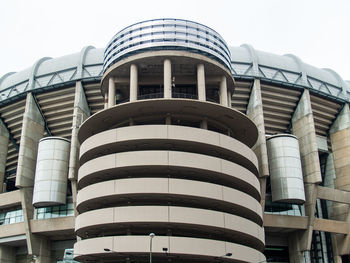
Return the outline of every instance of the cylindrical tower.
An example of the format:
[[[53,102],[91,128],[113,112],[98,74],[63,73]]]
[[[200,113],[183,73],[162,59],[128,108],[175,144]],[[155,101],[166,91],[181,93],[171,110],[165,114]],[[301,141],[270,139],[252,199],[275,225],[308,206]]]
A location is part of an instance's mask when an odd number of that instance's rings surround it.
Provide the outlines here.
[[[232,91],[234,82],[231,72],[228,49],[220,35],[206,26],[184,20],[164,19],[143,22],[131,26],[116,34],[106,49],[104,65],[105,72],[101,81],[102,94],[108,94],[108,106],[85,121],[79,129],[80,153],[80,165],[78,183],[77,209],[79,213],[76,219],[75,232],[82,239],[74,245],[75,259],[81,261],[92,260],[108,262],[148,262],[150,249],[150,233],[154,233],[152,255],[154,263],[169,260],[173,262],[264,262],[264,231],[262,225],[262,211],[260,203],[260,187],[258,179],[257,158],[251,149],[258,136],[257,128],[250,119],[238,111],[228,107],[227,94]]]
[[[58,137],[45,137],[39,141],[34,188],[33,199],[33,205],[37,207],[53,205],[65,204],[66,202],[67,183],[70,141],[64,138]]]
[[[305,197],[303,177],[302,170],[298,140],[296,137],[290,134],[277,134],[279,135],[270,136],[267,140],[268,157],[270,168],[270,174],[272,201],[280,201],[290,203],[301,204],[305,202]]]

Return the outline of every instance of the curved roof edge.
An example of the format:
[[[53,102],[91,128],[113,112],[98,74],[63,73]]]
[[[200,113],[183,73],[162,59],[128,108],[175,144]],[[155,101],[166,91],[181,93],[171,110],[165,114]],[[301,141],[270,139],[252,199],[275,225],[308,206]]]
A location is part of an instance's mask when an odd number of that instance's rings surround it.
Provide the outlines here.
[[[229,47],[231,54],[232,71],[235,79],[249,79],[258,78],[268,83],[300,88],[307,88],[323,95],[337,100],[350,102],[350,80],[344,80],[334,71],[330,69],[321,69],[305,63],[295,55],[289,54],[283,56],[256,50],[250,45],[245,44],[238,47]],[[100,82],[103,72],[103,68],[104,48],[96,48],[89,46],[83,48],[80,52],[57,58],[44,58],[40,59],[29,68],[16,73],[12,72],[7,73],[0,78],[0,103],[10,101],[23,94],[31,90],[37,90],[55,88],[73,84],[77,80]]]

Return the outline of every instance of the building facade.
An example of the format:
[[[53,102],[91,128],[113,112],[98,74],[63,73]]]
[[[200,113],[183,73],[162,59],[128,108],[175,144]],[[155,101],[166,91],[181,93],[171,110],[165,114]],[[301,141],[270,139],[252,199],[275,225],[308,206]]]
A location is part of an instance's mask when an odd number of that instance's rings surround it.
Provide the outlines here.
[[[251,46],[229,47],[216,31],[198,23],[175,19],[157,19],[134,24],[118,32],[103,50],[85,46],[81,52],[54,59],[42,58],[31,67],[18,73],[9,73],[0,78],[0,262],[69,262],[73,259],[83,262],[156,262],[348,262],[350,251],[350,192],[350,114],[349,110],[350,84],[330,69],[319,69],[304,63],[294,55],[281,56],[254,50]]]

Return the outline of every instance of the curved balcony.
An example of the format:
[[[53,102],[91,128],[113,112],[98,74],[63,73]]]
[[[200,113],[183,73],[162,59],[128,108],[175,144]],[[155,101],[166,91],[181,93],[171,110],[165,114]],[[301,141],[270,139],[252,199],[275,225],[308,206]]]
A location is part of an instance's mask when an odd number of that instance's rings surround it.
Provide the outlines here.
[[[153,241],[153,257],[155,262],[163,262],[169,259],[176,262],[241,262],[252,263],[265,262],[265,256],[258,250],[242,245],[234,243],[207,239],[171,236],[156,236]],[[106,262],[115,262],[115,260],[124,260],[127,258],[132,261],[136,259],[140,262],[149,262],[149,236],[112,236],[110,237],[103,237],[87,239],[79,241],[74,245],[75,260],[96,260],[96,258],[102,259]],[[221,257],[228,253],[232,253],[232,256],[228,258]],[[164,253],[163,248],[167,248],[168,252]],[[107,247],[111,252],[103,251]]]
[[[155,205],[165,205],[170,204],[187,207],[196,207],[225,212],[243,217],[255,222],[259,225],[262,225],[262,211],[260,203],[252,197],[240,191],[227,187],[216,184],[183,179],[161,178],[130,178],[128,179],[121,179],[101,182],[85,187],[78,192],[77,199],[77,210],[81,213],[106,207],[121,206],[154,204]]]
[[[115,128],[119,125],[130,126],[130,119],[137,123],[137,121],[143,122],[162,121],[165,125],[165,120],[168,115],[178,119],[187,120],[194,122],[200,122],[204,120],[208,123],[208,127],[213,126],[223,133],[224,131],[232,137],[250,147],[254,145],[258,136],[258,132],[254,123],[246,116],[237,110],[209,102],[181,99],[155,99],[153,100],[144,100],[117,105],[111,108],[106,109],[97,113],[92,116],[80,126],[78,137],[81,144],[88,138],[103,131]]]
[[[215,211],[195,208],[168,206],[131,206],[127,207],[121,207],[107,208],[90,211],[79,215],[76,219],[75,231],[79,237],[87,238],[110,235],[141,234],[147,233],[145,229],[150,228],[159,234],[166,235],[170,230],[173,236],[180,236],[197,237],[227,241],[244,245],[251,247],[260,251],[264,251],[264,232],[262,228],[254,222],[238,216],[226,213]]]
[[[80,153],[80,166],[92,159],[113,153],[134,151],[134,149],[141,150],[170,150],[196,153],[221,158],[225,160],[233,162],[242,166],[258,176],[258,162],[256,156],[252,150],[244,144],[234,138],[215,132],[197,128],[171,125],[138,125],[119,128],[108,130],[94,135],[90,137],[81,144]]]

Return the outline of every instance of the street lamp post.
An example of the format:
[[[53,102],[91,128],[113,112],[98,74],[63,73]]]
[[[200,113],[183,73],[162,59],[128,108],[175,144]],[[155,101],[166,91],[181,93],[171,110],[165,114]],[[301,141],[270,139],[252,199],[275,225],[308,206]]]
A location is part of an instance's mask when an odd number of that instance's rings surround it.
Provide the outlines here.
[[[152,263],[152,240],[155,235],[154,233],[150,233],[149,235],[150,239],[150,258],[149,262]]]

